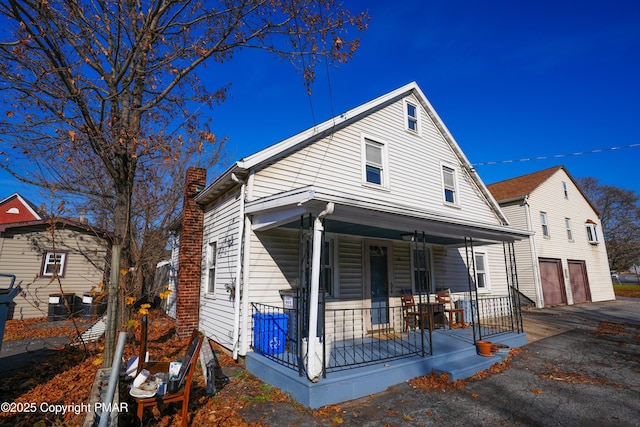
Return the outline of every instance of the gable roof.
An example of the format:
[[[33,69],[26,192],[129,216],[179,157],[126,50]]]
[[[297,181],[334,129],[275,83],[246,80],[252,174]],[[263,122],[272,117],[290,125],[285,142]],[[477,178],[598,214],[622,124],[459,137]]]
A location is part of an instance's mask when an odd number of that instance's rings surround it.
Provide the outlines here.
[[[94,227],[84,222],[72,219],[61,217],[53,219],[45,219],[17,222],[0,224],[0,233],[4,233],[11,230],[30,227],[38,227],[47,228],[54,224],[58,227],[63,228],[71,228],[93,234],[104,239],[111,239],[112,237],[111,233],[105,231]]]
[[[576,187],[582,196],[587,202],[599,217],[599,212],[582,191],[580,187],[565,167],[561,165],[509,179],[495,183],[487,185],[488,190],[492,193],[494,197],[500,204],[523,199],[528,196],[538,187],[558,171],[563,170]]]
[[[547,169],[513,178],[487,185],[487,187],[497,201],[502,202],[510,200],[523,198],[531,193],[557,171],[561,169],[565,169],[564,166],[556,166]]]
[[[23,220],[30,215],[32,216],[34,220],[39,220],[44,218],[44,215],[41,214],[37,206],[22,196],[18,193],[15,193],[1,200],[0,201],[0,207],[9,204],[15,200],[26,209],[26,212],[21,212],[21,215],[19,216],[20,220]]]
[[[444,140],[451,148],[482,193],[497,216],[504,224],[508,224],[508,220],[491,193],[487,188],[445,125],[416,82],[412,82],[399,88],[319,124],[245,158],[239,160],[220,175],[196,197],[196,201],[201,204],[206,204],[231,188],[239,184],[237,179],[244,179],[251,170],[259,169],[269,165],[293,152],[329,135],[342,128],[411,94],[414,95],[441,134]]]

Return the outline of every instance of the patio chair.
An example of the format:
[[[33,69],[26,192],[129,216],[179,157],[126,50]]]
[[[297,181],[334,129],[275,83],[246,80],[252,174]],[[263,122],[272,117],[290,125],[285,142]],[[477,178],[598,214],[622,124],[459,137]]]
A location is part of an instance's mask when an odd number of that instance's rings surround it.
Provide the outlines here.
[[[455,304],[452,300],[450,290],[448,289],[446,290],[440,290],[436,292],[436,298],[438,303],[443,305],[445,313],[449,319],[449,328],[453,330],[453,324],[457,323],[458,314],[460,317],[460,322],[463,326],[465,324],[464,315],[464,309],[455,308]]]
[[[401,299],[402,303],[404,318],[404,332],[409,330],[410,323],[414,328],[422,326],[423,328],[426,326],[432,329],[431,317],[427,309],[421,313],[418,306],[416,305],[413,294],[409,292],[403,291]],[[422,313],[422,323],[420,323],[420,317]]]
[[[135,398],[137,409],[137,417],[141,425],[143,417],[144,409],[171,403],[181,403],[181,425],[184,427],[188,426],[188,407],[191,384],[194,371],[200,350],[204,340],[204,335],[199,331],[194,329],[191,336],[185,357],[178,375],[179,390],[174,393],[167,393],[161,396],[156,396],[145,398]],[[138,365],[138,370],[147,369],[151,375],[162,372],[168,374],[170,362],[143,362]],[[145,360],[141,355],[146,353],[146,326],[146,322],[143,322],[144,333],[141,338],[141,351],[144,349],[145,353],[140,352],[139,361]]]

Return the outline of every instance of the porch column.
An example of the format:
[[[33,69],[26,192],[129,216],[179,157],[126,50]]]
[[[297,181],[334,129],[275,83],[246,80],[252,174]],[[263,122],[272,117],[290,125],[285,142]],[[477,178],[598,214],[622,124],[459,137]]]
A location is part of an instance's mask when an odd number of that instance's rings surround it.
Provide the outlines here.
[[[313,382],[318,382],[322,369],[318,372],[316,360],[317,360],[316,340],[318,319],[318,298],[320,278],[320,269],[322,245],[322,234],[324,230],[322,220],[325,216],[333,214],[334,204],[330,202],[326,206],[325,210],[320,213],[314,222],[311,275],[309,302],[309,322],[307,355],[307,376]]]

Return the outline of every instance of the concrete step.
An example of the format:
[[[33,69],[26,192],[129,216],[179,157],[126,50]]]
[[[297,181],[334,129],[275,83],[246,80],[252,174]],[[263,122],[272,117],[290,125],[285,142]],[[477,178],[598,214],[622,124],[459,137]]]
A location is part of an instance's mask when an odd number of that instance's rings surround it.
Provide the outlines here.
[[[498,355],[491,357],[480,356],[474,352],[464,357],[460,357],[453,360],[448,360],[433,366],[434,372],[440,374],[444,373],[448,374],[449,379],[453,381],[468,378],[480,371],[488,369],[493,365],[502,361],[502,357]]]

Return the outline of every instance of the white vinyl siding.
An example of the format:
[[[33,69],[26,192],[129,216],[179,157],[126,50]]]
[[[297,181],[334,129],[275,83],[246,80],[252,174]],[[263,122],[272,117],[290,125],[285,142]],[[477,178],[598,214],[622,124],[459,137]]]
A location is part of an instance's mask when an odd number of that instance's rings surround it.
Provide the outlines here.
[[[311,185],[321,189],[331,189],[348,198],[359,199],[413,209],[420,209],[456,218],[495,223],[497,215],[480,195],[480,190],[460,165],[460,161],[431,119],[422,108],[418,109],[422,130],[419,137],[408,138],[402,119],[404,115],[404,102],[399,101],[373,113],[327,136],[276,161],[264,168],[256,171],[251,195],[252,200]],[[377,142],[383,142],[387,151],[388,167],[388,187],[383,193],[378,185],[364,185],[362,138],[363,134]],[[457,169],[457,200],[464,200],[464,205],[453,211],[443,204],[442,173],[442,163]]]
[[[200,302],[200,328],[208,336],[216,337],[224,345],[228,345],[232,339],[234,302],[230,290],[235,284],[238,248],[239,204],[239,191],[237,190],[218,199],[215,204],[205,207],[201,271]],[[215,243],[215,276],[211,277],[214,271],[210,270],[214,247],[211,243]]]

